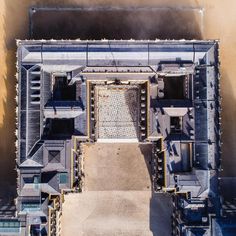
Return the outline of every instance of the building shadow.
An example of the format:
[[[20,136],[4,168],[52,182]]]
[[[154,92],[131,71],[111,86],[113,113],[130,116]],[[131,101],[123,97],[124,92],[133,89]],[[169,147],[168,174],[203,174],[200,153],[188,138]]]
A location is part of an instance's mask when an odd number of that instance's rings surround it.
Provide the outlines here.
[[[220,174],[219,186],[220,190],[220,194],[222,197],[222,212],[224,216],[232,217],[236,217],[236,177],[235,173],[236,163],[236,149],[235,145],[236,131],[236,124],[234,118],[236,114],[236,106],[235,108],[236,101],[234,87],[232,84],[232,78],[230,78],[225,68],[222,68],[221,73],[221,81],[222,95],[221,93],[222,99],[222,131],[223,131],[221,139],[223,141],[222,150],[222,154],[221,163],[222,171]]]
[[[7,92],[5,101],[3,101],[3,122],[0,128],[0,183],[0,216],[13,216],[15,213],[15,207],[14,200],[16,196],[16,164],[15,160],[16,156],[15,151],[15,133],[16,125],[15,114],[16,104],[15,99],[16,93],[15,86],[16,80],[14,75],[15,70],[11,68],[15,68],[15,51],[11,52],[8,52],[6,58],[7,70],[5,75],[2,79],[5,84],[5,88]]]
[[[89,8],[67,8],[66,10],[53,8],[45,10],[44,8],[39,8],[35,7],[30,10],[30,31],[32,39],[80,39],[84,40],[103,39],[135,39],[139,40],[144,39],[201,39],[201,33],[199,24],[202,22],[202,12],[198,9],[181,10],[177,9],[148,7],[140,8],[131,8],[133,7],[119,8],[107,7],[103,8],[99,7]]]
[[[153,235],[154,236],[167,236],[171,235],[171,215],[173,210],[172,201],[171,195],[167,193],[158,193],[153,190],[153,188],[150,189],[151,193],[151,196],[149,206],[149,228]],[[151,186],[153,181],[152,177],[153,173],[152,172],[152,144],[140,144],[139,147],[145,161],[146,166],[149,172]]]

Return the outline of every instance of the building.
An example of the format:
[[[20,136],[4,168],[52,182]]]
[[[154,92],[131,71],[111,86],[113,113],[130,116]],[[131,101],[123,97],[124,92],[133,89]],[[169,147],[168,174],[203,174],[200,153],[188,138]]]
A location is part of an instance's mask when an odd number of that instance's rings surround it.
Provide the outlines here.
[[[18,42],[17,63],[18,73],[17,98],[18,102],[17,115],[17,150],[18,196],[16,202],[17,209],[15,221],[16,234],[27,235],[60,235],[60,218],[64,192],[82,191],[83,180],[81,144],[89,142],[139,142],[152,144],[152,180],[154,192],[168,192],[172,194],[174,208],[172,224],[173,235],[210,235],[212,220],[220,216],[220,205],[218,189],[218,174],[220,167],[220,113],[218,41],[133,41],[110,41],[106,40],[92,41],[69,40],[63,41],[27,40]]]

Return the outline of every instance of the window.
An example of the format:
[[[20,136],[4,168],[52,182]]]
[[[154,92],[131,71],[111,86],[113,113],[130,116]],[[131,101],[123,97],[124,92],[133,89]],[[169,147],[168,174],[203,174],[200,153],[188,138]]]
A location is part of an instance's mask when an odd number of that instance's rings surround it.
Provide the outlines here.
[[[24,202],[26,203],[22,203],[22,211],[30,212],[31,211],[39,211],[40,209],[40,203],[26,202],[28,203]]]
[[[60,179],[59,180],[60,184],[66,184],[68,181],[68,174],[66,173],[60,173]]]

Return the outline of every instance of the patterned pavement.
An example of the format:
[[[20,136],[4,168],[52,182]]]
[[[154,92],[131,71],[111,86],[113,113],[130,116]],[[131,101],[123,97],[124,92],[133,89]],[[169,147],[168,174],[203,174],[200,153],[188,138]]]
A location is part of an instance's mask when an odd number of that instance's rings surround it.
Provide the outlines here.
[[[116,86],[112,85],[110,86],[96,86],[96,90],[97,120],[97,124],[98,138],[106,139],[110,139],[129,138],[137,138],[138,123],[139,115],[139,90],[138,86],[121,86],[123,85]]]

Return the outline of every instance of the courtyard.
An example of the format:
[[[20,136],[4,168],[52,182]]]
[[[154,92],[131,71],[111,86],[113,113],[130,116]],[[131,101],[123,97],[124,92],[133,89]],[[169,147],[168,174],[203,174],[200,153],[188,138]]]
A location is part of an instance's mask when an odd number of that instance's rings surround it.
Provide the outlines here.
[[[114,139],[128,138],[137,139],[138,133],[138,123],[139,113],[138,106],[139,102],[138,97],[138,93],[139,91],[137,86],[122,86],[124,85],[115,86],[109,85],[111,86],[96,86],[97,114],[97,135],[99,139]]]
[[[111,236],[116,235],[132,236],[137,235],[149,236],[154,235],[161,235],[166,236],[170,235],[171,226],[171,221],[170,217],[171,211],[171,199],[169,195],[161,194],[157,194],[152,191],[151,172],[150,168],[151,164],[151,152],[152,144],[124,143],[109,144],[105,143],[96,143],[94,144],[84,144],[83,149],[83,158],[84,184],[82,193],[65,195],[65,202],[63,203],[62,222],[62,229],[63,236],[76,235],[82,235],[86,236],[95,235]]]

